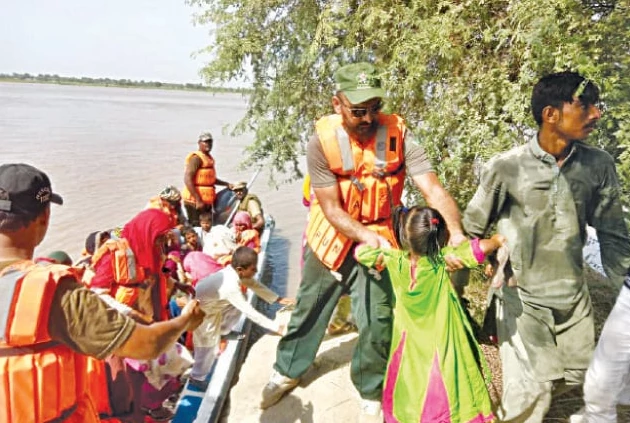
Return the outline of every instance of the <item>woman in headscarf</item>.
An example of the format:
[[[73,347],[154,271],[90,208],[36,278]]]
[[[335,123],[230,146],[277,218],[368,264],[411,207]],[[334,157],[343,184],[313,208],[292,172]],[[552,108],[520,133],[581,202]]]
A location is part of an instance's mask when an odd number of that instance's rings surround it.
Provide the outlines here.
[[[245,246],[254,249],[257,253],[260,252],[260,237],[258,231],[253,229],[251,217],[247,211],[241,211],[236,213],[233,219],[233,227],[236,241],[239,246]]]
[[[95,274],[89,284],[91,289],[103,295],[108,295],[126,307],[117,307],[120,311],[129,313],[131,308],[145,315],[148,322],[155,320],[164,320],[169,317],[166,312],[166,278],[162,275],[163,249],[167,234],[171,228],[169,216],[157,209],[148,209],[139,213],[125,225],[121,233],[121,239],[107,242],[96,251],[92,259]],[[125,283],[120,282],[113,261],[112,254],[125,254],[123,241],[127,243],[135,261],[135,271],[138,280]]]
[[[156,320],[164,320],[168,318],[166,277],[162,271],[164,246],[168,233],[172,227],[170,217],[159,209],[147,209],[139,213],[125,225],[121,233],[121,239],[107,241],[95,252],[92,261],[96,273],[89,284],[89,288],[100,294],[103,299],[116,309],[146,323]],[[157,421],[163,421],[173,415],[161,406],[161,402],[174,392],[173,387],[159,391],[150,387],[143,373],[127,368],[119,357],[110,357],[107,361],[111,371],[110,390],[110,401],[113,415],[127,422],[139,423],[144,421],[144,413],[150,416]],[[117,258],[123,261],[131,271],[121,272],[126,266],[117,266]]]

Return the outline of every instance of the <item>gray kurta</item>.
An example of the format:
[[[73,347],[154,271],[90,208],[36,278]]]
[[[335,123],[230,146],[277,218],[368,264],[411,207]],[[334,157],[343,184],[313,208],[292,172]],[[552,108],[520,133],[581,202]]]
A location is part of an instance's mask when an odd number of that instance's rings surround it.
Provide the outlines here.
[[[511,252],[510,257],[519,288],[504,287],[498,295],[505,298],[505,304],[517,318],[517,325],[538,380],[551,380],[563,377],[565,369],[587,368],[593,344],[592,309],[583,275],[582,249],[586,238],[586,224],[596,228],[601,247],[602,261],[607,274],[619,287],[630,264],[630,242],[619,198],[619,185],[612,157],[602,150],[577,141],[561,167],[557,165],[555,158],[540,148],[536,136],[530,142],[495,157],[487,163],[483,171],[479,188],[467,208],[462,222],[468,234],[481,237],[496,223],[496,231],[506,236]]]

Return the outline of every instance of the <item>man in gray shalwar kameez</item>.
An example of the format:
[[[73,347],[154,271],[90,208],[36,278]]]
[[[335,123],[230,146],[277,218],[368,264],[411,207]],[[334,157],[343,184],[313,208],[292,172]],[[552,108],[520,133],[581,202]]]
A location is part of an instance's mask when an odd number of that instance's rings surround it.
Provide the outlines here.
[[[498,415],[501,421],[540,423],[549,408],[552,396],[582,384],[594,346],[593,310],[588,289],[583,277],[582,248],[586,239],[586,224],[595,227],[600,243],[603,266],[609,278],[620,286],[630,263],[630,241],[623,217],[619,194],[619,186],[613,158],[603,150],[583,143],[602,115],[598,107],[599,91],[595,84],[576,73],[564,72],[546,76],[537,83],[532,94],[532,113],[539,126],[538,133],[524,144],[491,159],[484,167],[479,186],[464,215],[464,228],[470,235],[482,237],[496,224],[496,231],[507,237],[516,284],[505,284],[495,292],[497,327],[503,371],[503,393]]]

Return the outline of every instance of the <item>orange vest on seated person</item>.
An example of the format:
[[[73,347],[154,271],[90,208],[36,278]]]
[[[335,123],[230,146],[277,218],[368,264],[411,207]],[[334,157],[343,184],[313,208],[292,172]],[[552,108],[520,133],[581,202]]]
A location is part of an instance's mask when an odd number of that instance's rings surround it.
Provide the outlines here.
[[[404,158],[404,137],[406,128],[402,119],[396,115],[378,114],[378,127],[375,137],[366,143],[361,144],[347,134],[342,125],[341,115],[336,114],[323,117],[316,124],[316,131],[330,169],[337,177],[340,199],[343,208],[351,217],[387,239],[393,246],[397,246],[391,219],[393,207],[400,205],[406,172]],[[332,270],[336,270],[341,266],[352,246],[354,241],[338,231],[326,218],[317,199],[313,198],[310,207],[310,216],[306,233],[307,242],[320,261]]]
[[[192,157],[196,156],[203,162],[197,171],[193,180],[194,185],[197,192],[200,196],[204,204],[211,205],[213,204],[216,197],[215,185],[216,181],[216,171],[213,157],[211,155],[207,155],[199,151],[188,154],[185,162],[187,167]],[[186,186],[183,187],[182,194],[183,201],[195,204],[195,199]]]
[[[28,260],[5,268],[0,274],[0,284],[4,293],[0,299],[0,423],[42,423],[47,422],[82,423],[97,423],[99,419],[92,396],[87,384],[87,356],[75,352],[68,347],[52,340],[48,332],[48,321],[52,299],[59,282],[63,277],[70,276],[77,278],[72,269],[62,265],[35,265]]]
[[[241,232],[240,237],[238,244],[241,246],[245,246],[251,248],[258,253],[260,252],[260,236],[257,230],[253,229],[248,229]]]
[[[115,286],[110,287],[110,295],[115,298],[118,302],[132,307],[138,298],[138,285],[144,281],[146,277],[142,267],[137,266],[135,256],[125,238],[107,240],[92,256],[92,265],[95,269],[101,259],[106,253],[110,253],[112,270],[114,278]],[[106,288],[104,287],[95,285],[95,278],[86,283],[89,288]]]

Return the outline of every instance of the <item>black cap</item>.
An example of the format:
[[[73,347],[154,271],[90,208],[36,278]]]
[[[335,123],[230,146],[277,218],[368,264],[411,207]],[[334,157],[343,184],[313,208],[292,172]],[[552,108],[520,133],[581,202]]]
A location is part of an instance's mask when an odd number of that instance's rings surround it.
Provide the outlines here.
[[[46,174],[33,166],[26,164],[4,164],[0,166],[0,212],[19,214],[28,214],[41,212],[50,202],[61,205],[63,201],[62,197],[52,191],[50,180]]]

